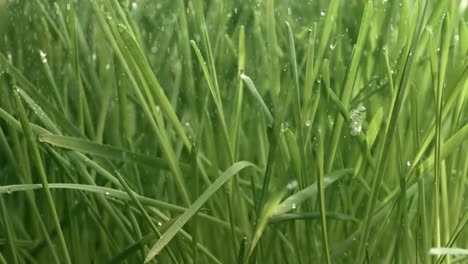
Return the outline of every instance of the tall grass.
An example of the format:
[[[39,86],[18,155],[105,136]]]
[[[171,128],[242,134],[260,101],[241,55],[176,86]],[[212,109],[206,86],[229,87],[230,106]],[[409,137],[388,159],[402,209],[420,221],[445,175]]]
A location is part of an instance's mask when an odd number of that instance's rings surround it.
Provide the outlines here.
[[[0,0],[0,263],[395,263],[463,263],[468,261],[468,209],[465,200],[468,196],[468,1],[272,1],[208,1],[90,0],[86,1]]]

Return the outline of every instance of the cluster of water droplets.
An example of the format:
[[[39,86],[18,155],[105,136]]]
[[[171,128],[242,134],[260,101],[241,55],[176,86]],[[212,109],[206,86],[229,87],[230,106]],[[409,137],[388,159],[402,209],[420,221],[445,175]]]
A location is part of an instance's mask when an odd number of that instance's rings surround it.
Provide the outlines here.
[[[40,50],[39,52],[42,63],[45,63],[43,64],[47,63],[47,55],[44,51]]]
[[[352,109],[350,112],[350,119],[351,119],[349,127],[350,127],[350,133],[353,137],[359,135],[362,130],[362,124],[366,117],[366,108],[361,105],[356,108],[357,109]]]

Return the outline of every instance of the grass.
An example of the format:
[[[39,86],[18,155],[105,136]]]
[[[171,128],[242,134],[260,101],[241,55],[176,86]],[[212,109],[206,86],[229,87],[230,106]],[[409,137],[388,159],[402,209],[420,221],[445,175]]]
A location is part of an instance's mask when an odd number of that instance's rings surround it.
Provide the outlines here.
[[[468,258],[468,208],[465,201],[468,196],[468,17],[467,1],[272,1],[150,1],[146,0],[30,1],[0,0],[0,223],[0,263],[398,263],[464,263]]]

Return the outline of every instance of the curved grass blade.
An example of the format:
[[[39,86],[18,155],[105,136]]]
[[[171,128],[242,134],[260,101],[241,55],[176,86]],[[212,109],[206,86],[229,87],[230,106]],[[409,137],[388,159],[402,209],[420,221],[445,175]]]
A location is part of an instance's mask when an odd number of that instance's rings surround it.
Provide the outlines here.
[[[47,134],[42,134],[38,136],[41,142],[45,142],[55,146],[80,152],[94,155],[114,160],[137,162],[152,167],[169,170],[170,168],[166,160],[162,158],[155,158],[150,156],[132,152],[109,145],[96,143],[88,140],[72,137]],[[186,172],[190,170],[189,166],[186,164],[181,164],[181,169]]]
[[[42,158],[40,154],[38,145],[37,144],[23,105],[19,97],[18,92],[15,91],[15,95],[13,96],[16,102],[17,108],[18,106],[19,117],[23,131],[33,152],[32,154],[37,167],[39,172],[40,179],[44,188],[48,205],[52,216],[53,222],[57,231],[58,236],[59,240],[64,256],[64,261],[67,263],[71,263],[71,261],[66,242],[63,233],[60,222],[52,195],[48,186],[48,181]]]
[[[314,196],[317,192],[317,182],[304,189],[292,195],[286,199],[280,204],[277,207],[274,216],[281,215],[286,213],[290,211],[299,205],[306,200]],[[341,170],[335,171],[329,174],[323,179],[324,183],[323,188],[327,187],[344,176],[348,174],[352,174],[355,169],[343,169]]]
[[[279,215],[272,217],[269,221],[270,224],[275,224],[289,221],[302,220],[321,220],[321,213],[319,212],[306,212],[302,213],[294,213]],[[353,222],[357,224],[360,223],[360,220],[352,216],[336,212],[328,212],[327,211],[326,216],[327,221],[330,220],[348,221]]]
[[[260,214],[258,222],[250,243],[246,258],[246,263],[247,263],[255,248],[269,222],[270,218],[274,215],[275,209],[281,201],[286,193],[287,189],[284,189],[277,193],[272,195],[269,200],[264,205]]]
[[[62,113],[49,103],[47,99],[39,93],[39,89],[38,89],[22,75],[20,71],[15,67],[5,58],[3,54],[0,54],[0,66],[10,75],[14,78],[19,85],[23,89],[33,98],[37,105],[40,105],[42,109],[46,112],[50,114],[60,126],[62,128],[68,133],[74,136],[82,136],[81,132],[68,120],[64,117]]]
[[[264,101],[258,91],[250,77],[244,74],[241,74],[240,77],[244,82],[258,103],[259,103],[263,110],[270,124],[274,123],[274,119],[272,115]]]
[[[177,222],[170,227],[156,243],[149,252],[146,257],[145,262],[146,264],[153,259],[172,239],[201,207],[209,198],[233,176],[237,174],[240,171],[247,167],[257,167],[253,164],[245,161],[241,161],[234,164],[230,167],[218,177],[216,181],[211,184],[203,194],[180,216]]]

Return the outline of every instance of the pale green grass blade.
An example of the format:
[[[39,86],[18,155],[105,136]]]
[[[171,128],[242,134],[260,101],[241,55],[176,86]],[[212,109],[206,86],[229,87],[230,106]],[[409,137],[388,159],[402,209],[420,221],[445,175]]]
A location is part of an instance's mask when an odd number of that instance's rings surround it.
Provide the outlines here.
[[[263,99],[259,93],[252,80],[250,77],[244,74],[240,75],[241,80],[245,83],[249,90],[252,94],[254,98],[261,107],[269,123],[272,124],[274,123],[274,119],[271,113]]]
[[[19,116],[23,130],[30,146],[33,152],[34,160],[38,169],[40,178],[45,191],[49,208],[52,215],[54,225],[57,231],[65,263],[71,263],[71,261],[67,246],[60,223],[53,198],[49,188],[48,187],[48,180],[39,149],[32,131],[31,126],[27,117],[25,110],[16,91],[14,96],[19,112]]]
[[[177,222],[170,227],[156,243],[151,249],[148,253],[145,259],[145,263],[147,263],[153,259],[172,239],[201,207],[207,200],[233,176],[239,172],[247,167],[257,167],[249,162],[242,161],[236,163],[233,165],[220,175],[216,181],[208,187],[206,191],[178,218]]]
[[[136,153],[122,149],[109,145],[96,143],[88,140],[78,138],[63,136],[46,134],[42,134],[38,136],[40,142],[45,142],[54,146],[94,155],[114,160],[129,162],[137,162],[151,167],[169,169],[169,166],[166,160],[161,158],[157,158],[150,156]],[[181,168],[186,172],[190,169],[187,164],[181,164]]]
[[[275,216],[284,214],[290,211],[298,206],[306,200],[316,195],[318,190],[318,185],[319,184],[315,183],[287,198],[281,203],[277,207],[274,213]],[[341,178],[346,175],[352,174],[353,169],[342,169],[344,170],[339,170],[328,174],[324,176],[323,183],[323,188],[325,188],[332,184]]]
[[[429,252],[429,254],[434,255],[468,255],[468,249],[456,248],[431,248]]]

